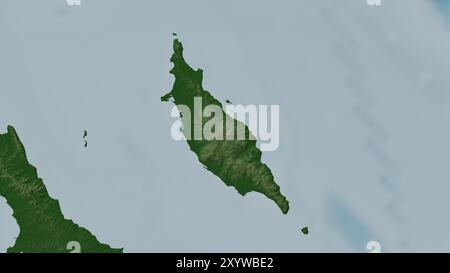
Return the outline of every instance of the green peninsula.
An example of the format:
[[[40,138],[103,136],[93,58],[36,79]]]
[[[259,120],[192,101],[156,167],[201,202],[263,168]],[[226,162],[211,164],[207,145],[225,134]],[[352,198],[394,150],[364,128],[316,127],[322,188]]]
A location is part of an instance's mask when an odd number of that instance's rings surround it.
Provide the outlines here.
[[[101,243],[86,229],[79,226],[72,221],[64,218],[57,200],[51,198],[42,180],[38,176],[36,168],[28,162],[24,148],[14,128],[8,125],[7,134],[0,134],[0,196],[4,197],[13,211],[13,216],[17,222],[20,232],[14,246],[7,249],[7,253],[61,253],[70,252],[78,248],[76,252],[96,253],[123,252],[123,249],[117,249]]]
[[[280,187],[275,183],[273,174],[267,165],[261,162],[262,153],[256,146],[256,140],[246,125],[226,114],[221,103],[212,95],[202,87],[203,73],[202,69],[194,70],[185,62],[183,55],[183,47],[176,37],[173,43],[173,54],[170,60],[174,66],[170,72],[176,77],[172,90],[167,94],[161,97],[162,101],[173,101],[181,114],[182,131],[190,148],[196,155],[205,168],[217,176],[228,186],[234,187],[242,196],[253,191],[264,195],[275,202],[285,215],[289,209],[289,203],[280,191]],[[202,103],[201,107],[203,111],[211,105],[220,107],[220,113],[206,117],[200,117],[202,124],[206,124],[218,114],[224,118],[215,127],[215,132],[224,137],[220,139],[212,139],[205,136],[200,139],[196,138],[192,139],[190,132],[195,132],[196,111],[194,106],[200,98]],[[237,137],[239,127],[245,129],[245,139],[243,140]],[[232,128],[231,133],[235,136],[229,140],[230,130],[230,123]],[[186,109],[194,109],[193,111],[186,111]]]

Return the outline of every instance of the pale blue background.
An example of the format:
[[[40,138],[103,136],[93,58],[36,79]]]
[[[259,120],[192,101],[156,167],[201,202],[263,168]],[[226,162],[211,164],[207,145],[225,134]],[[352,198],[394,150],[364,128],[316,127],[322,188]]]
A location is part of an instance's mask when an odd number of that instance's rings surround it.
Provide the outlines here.
[[[349,251],[364,252],[368,241],[379,240],[383,251],[450,251],[450,221],[448,217],[450,185],[450,78],[450,37],[447,0],[384,0],[382,7],[369,7],[364,0],[214,1],[83,0],[80,7],[68,7],[64,0],[0,0],[0,131],[5,133],[7,124],[15,126],[26,148],[29,160],[36,166],[52,197],[59,199],[64,215],[90,230],[103,242],[130,252],[218,251],[257,252]],[[280,104],[281,147],[276,151],[264,153],[263,159],[271,168],[282,190],[290,201],[291,209],[287,216],[282,215],[274,203],[261,195],[253,193],[244,198],[205,170],[184,142],[174,142],[170,136],[172,104],[160,102],[160,97],[172,88],[173,77],[169,74],[172,32],[177,32],[185,48],[186,59],[192,66],[204,69],[204,86],[218,98],[244,104]],[[12,245],[19,230],[4,199],[0,198],[0,252]],[[82,147],[82,131],[89,131],[87,150]],[[311,228],[307,237],[299,232],[304,225]]]

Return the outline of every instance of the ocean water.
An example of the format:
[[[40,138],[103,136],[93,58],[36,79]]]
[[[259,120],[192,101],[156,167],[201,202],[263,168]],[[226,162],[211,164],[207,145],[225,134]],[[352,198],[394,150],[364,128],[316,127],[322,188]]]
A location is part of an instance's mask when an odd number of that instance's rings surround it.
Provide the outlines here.
[[[59,200],[65,216],[91,231],[101,241],[129,252],[231,251],[280,252],[365,252],[368,241],[379,241],[383,251],[450,251],[448,209],[450,140],[450,79],[450,38],[447,19],[449,1],[387,0],[379,7],[370,7],[363,1],[347,0],[231,1],[166,1],[156,4],[150,1],[82,0],[82,6],[69,6],[62,0],[37,1],[3,0],[0,12],[0,131],[5,133],[8,123],[15,127],[24,144],[30,161],[37,169],[51,196]],[[243,197],[204,169],[185,143],[173,141],[170,135],[172,104],[160,102],[160,97],[172,88],[171,62],[172,32],[176,32],[183,44],[187,63],[204,70],[204,87],[223,102],[228,99],[237,104],[275,104],[280,106],[280,146],[277,151],[263,153],[263,160],[270,168],[291,206],[289,214],[283,215],[272,201],[259,194],[251,193]],[[11,245],[19,230],[4,199],[0,199],[0,252]],[[88,130],[88,149],[83,148],[82,131]],[[309,226],[310,235],[304,236],[299,229]]]

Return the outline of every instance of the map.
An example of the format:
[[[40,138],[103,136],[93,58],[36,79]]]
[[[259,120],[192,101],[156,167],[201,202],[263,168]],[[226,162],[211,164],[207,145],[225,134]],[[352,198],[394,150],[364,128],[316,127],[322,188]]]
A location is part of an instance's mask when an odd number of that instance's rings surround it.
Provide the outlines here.
[[[374,253],[385,252],[450,252],[449,222],[445,216],[449,206],[450,104],[450,2],[442,0],[370,0],[204,1],[198,0],[150,1],[74,0],[30,1],[2,1],[0,12],[0,232],[0,253],[267,253],[340,252]],[[178,259],[179,267],[214,268],[214,262],[206,257],[197,260],[182,256]]]

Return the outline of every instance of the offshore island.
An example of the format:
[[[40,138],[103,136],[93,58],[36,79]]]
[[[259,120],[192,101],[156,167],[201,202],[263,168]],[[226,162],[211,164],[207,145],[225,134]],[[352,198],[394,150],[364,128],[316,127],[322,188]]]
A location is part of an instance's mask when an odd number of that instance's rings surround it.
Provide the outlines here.
[[[185,62],[183,55],[183,45],[176,37],[173,42],[173,53],[170,60],[174,65],[170,72],[175,78],[172,91],[161,97],[161,101],[173,101],[181,114],[182,131],[191,150],[197,155],[198,159],[208,171],[219,177],[226,185],[234,187],[242,196],[252,191],[260,193],[272,200],[278,205],[283,214],[287,214],[289,207],[289,203],[284,195],[280,193],[280,188],[275,182],[273,174],[267,165],[261,162],[262,152],[256,147],[256,139],[251,137],[251,133],[246,125],[226,114],[221,103],[212,95],[202,87],[203,73],[202,69],[194,70]],[[224,134],[222,140],[213,139],[206,137],[202,139],[191,139],[185,131],[194,132],[196,128],[194,128],[195,110],[189,116],[182,110],[187,108],[194,109],[198,98],[202,101],[202,110],[209,106],[214,105],[220,107],[223,117],[223,128],[214,128],[220,130],[220,134]],[[238,140],[236,135],[239,127],[245,128],[245,140]],[[232,124],[233,128],[231,131],[234,136],[231,140],[226,136],[230,131],[228,124]],[[201,117],[202,124],[206,124],[212,117]]]

